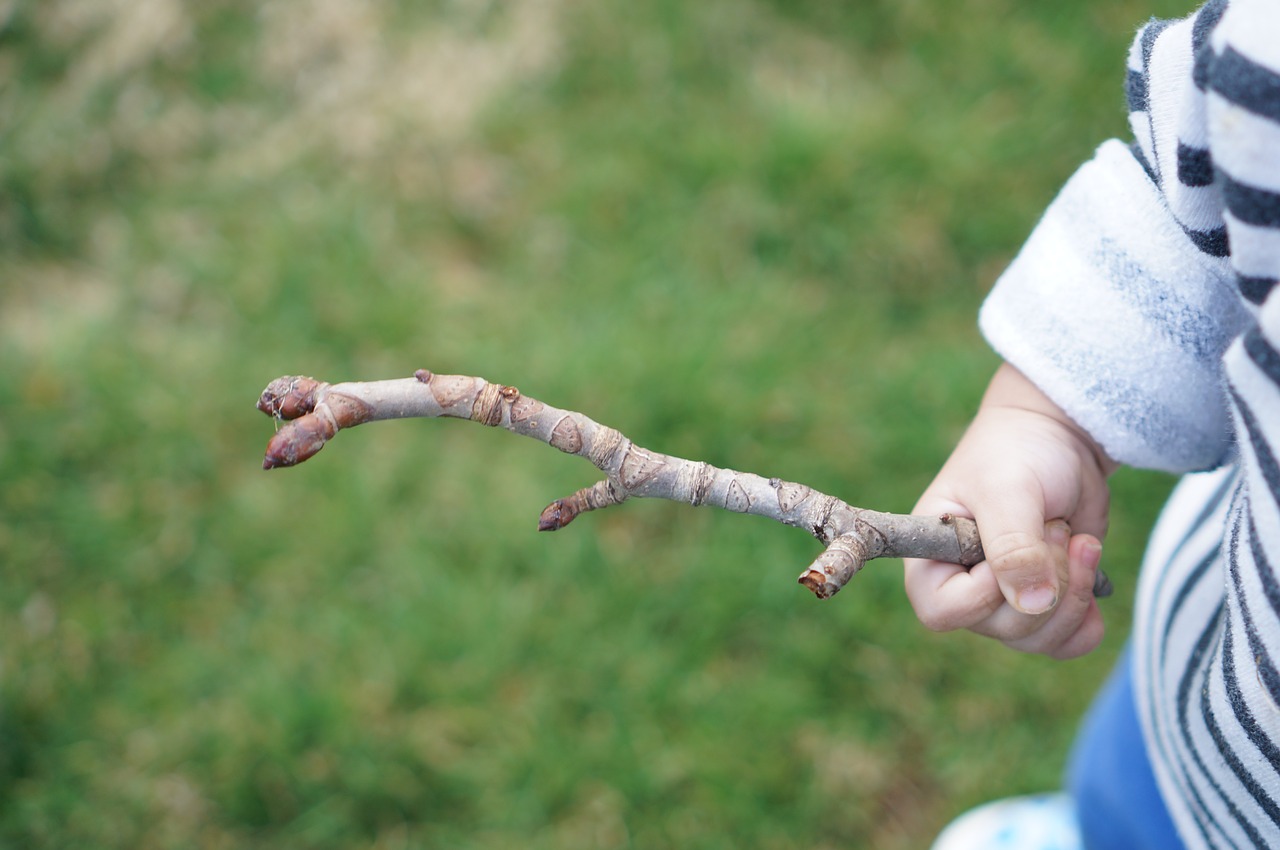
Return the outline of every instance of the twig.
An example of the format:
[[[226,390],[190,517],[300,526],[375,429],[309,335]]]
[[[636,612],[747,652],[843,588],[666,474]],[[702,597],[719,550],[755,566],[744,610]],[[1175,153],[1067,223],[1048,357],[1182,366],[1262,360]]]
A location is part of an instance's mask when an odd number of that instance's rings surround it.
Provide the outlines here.
[[[317,453],[339,430],[378,420],[420,417],[446,417],[468,419],[542,441],[566,453],[585,458],[606,474],[606,478],[546,507],[539,518],[539,531],[562,529],[581,513],[618,504],[632,497],[661,498],[766,517],[809,532],[827,547],[798,579],[820,599],[837,593],[869,560],[877,558],[926,558],[971,566],[985,558],[976,527],[972,520],[947,514],[936,517],[889,514],[858,508],[804,485],[721,468],[652,451],[635,444],[618,431],[577,412],[559,409],[520,393],[515,387],[490,383],[479,377],[434,374],[424,369],[407,379],[329,384],[297,375],[271,381],[258,400],[258,409],[278,419],[290,420],[270,439],[263,462],[264,469],[297,465]],[[1093,589],[1096,596],[1110,595],[1111,584],[1100,570]]]

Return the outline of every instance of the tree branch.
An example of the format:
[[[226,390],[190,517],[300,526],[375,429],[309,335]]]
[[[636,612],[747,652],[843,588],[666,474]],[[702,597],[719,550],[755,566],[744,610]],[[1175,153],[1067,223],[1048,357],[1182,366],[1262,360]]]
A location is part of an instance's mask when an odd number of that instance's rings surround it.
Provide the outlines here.
[[[447,417],[472,420],[545,442],[564,452],[587,459],[605,474],[604,480],[548,505],[539,517],[539,531],[560,530],[581,513],[614,505],[634,497],[660,498],[763,516],[807,531],[827,547],[798,579],[819,598],[828,598],[840,590],[870,559],[923,557],[972,567],[985,557],[974,522],[947,514],[935,517],[890,514],[861,509],[800,484],[717,467],[641,448],[618,431],[577,412],[559,409],[520,393],[515,387],[493,384],[477,377],[434,374],[424,369],[407,379],[329,384],[302,376],[279,377],[265,388],[256,407],[277,420],[288,420],[269,441],[262,468],[290,467],[315,455],[339,430],[372,421],[416,417]],[[1104,573],[1097,572],[1094,595],[1109,596],[1112,587]]]

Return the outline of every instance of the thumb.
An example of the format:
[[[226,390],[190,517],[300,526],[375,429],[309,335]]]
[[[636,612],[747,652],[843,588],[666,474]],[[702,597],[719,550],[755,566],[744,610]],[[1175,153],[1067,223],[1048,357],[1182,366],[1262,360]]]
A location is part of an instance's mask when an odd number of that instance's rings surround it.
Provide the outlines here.
[[[1046,523],[1041,511],[1024,505],[1019,510],[1005,504],[993,520],[989,519],[984,525],[983,516],[975,515],[988,564],[1005,598],[1013,608],[1027,615],[1042,614],[1054,608],[1058,602],[1065,577],[1058,575],[1066,565],[1065,551],[1070,538],[1070,529],[1064,520],[1056,520]]]

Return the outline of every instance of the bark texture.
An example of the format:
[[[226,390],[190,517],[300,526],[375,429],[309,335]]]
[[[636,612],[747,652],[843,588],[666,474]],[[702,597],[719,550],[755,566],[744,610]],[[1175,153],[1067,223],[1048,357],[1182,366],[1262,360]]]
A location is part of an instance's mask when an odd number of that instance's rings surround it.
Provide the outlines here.
[[[273,380],[262,393],[256,407],[278,420],[289,420],[270,438],[263,462],[264,469],[297,465],[315,454],[340,430],[376,420],[418,417],[447,417],[471,420],[539,440],[569,454],[587,459],[606,475],[600,482],[549,504],[539,517],[539,531],[562,529],[581,513],[618,504],[632,497],[660,498],[761,516],[805,530],[827,547],[798,579],[820,599],[834,595],[871,559],[919,557],[972,566],[985,557],[975,524],[969,519],[947,515],[932,517],[891,514],[862,509],[798,483],[718,467],[657,452],[638,446],[620,432],[577,412],[556,408],[519,392],[515,387],[491,383],[479,377],[435,374],[422,368],[412,378],[330,384],[297,375]],[[1100,570],[1095,583],[1095,595],[1108,596],[1112,587]]]

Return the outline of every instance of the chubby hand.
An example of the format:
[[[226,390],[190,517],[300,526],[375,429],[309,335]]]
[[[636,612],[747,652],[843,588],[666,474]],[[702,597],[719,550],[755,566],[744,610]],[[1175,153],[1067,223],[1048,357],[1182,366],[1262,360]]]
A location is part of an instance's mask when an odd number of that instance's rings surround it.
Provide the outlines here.
[[[975,519],[988,559],[970,569],[942,562],[913,559],[906,562],[905,588],[920,621],[937,632],[964,628],[996,639],[1017,650],[1070,659],[1096,649],[1103,636],[1103,622],[1092,589],[1107,525],[1109,498],[1106,479],[1116,466],[1085,432],[1017,370],[1006,364],[994,375],[978,413],[954,452],[917,504],[914,513],[928,515],[955,514]]]

